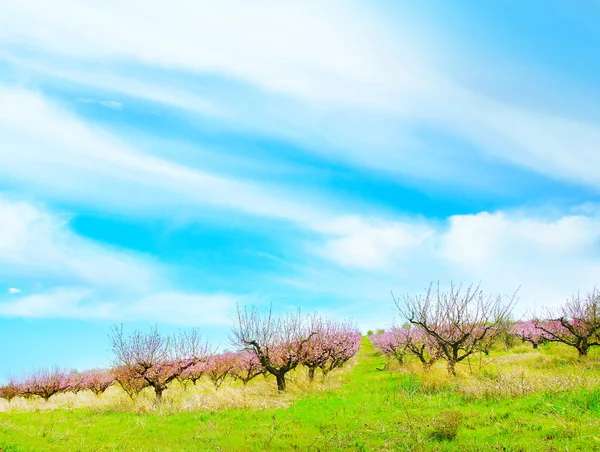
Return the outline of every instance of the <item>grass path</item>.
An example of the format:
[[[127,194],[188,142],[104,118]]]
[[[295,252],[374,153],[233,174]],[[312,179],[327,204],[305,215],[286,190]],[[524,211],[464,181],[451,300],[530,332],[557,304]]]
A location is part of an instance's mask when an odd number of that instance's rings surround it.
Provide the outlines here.
[[[2,452],[45,451],[285,451],[289,450],[316,451],[346,450],[359,451],[411,450],[436,451],[600,451],[600,389],[554,394],[538,393],[527,397],[470,401],[451,390],[425,392],[416,376],[375,370],[383,366],[384,360],[375,354],[369,342],[364,341],[356,366],[344,375],[344,385],[332,391],[310,394],[299,399],[289,407],[260,410],[225,410],[213,412],[183,412],[174,414],[114,412],[98,412],[88,409],[0,413],[0,446]],[[457,437],[453,440],[443,439],[444,434],[459,416]]]

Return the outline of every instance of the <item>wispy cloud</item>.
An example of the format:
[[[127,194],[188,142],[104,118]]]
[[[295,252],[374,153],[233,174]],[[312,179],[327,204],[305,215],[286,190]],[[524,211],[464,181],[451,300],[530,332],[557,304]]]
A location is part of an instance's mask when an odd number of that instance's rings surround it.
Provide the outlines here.
[[[362,215],[345,211],[324,199],[303,200],[302,195],[256,181],[231,178],[180,165],[147,154],[123,142],[117,137],[87,124],[37,94],[4,87],[0,115],[4,120],[8,147],[6,152],[0,151],[5,176],[26,188],[34,188],[62,199],[137,216],[150,214],[169,217],[174,199],[187,209],[208,206],[245,213],[267,220],[285,220],[316,235],[305,243],[308,254],[336,266],[367,273],[359,278],[353,276],[344,287],[355,288],[355,281],[366,281],[364,290],[339,290],[334,276],[330,281],[308,274],[300,286],[351,297],[369,291],[376,298],[398,283],[390,275],[401,274],[401,285],[412,288],[424,286],[429,279],[482,279],[499,288],[523,285],[526,298],[533,299],[543,293],[556,304],[569,291],[592,284],[597,265],[573,237],[593,247],[597,240],[593,233],[596,222],[595,215],[574,216],[566,214],[558,220],[503,214],[458,215],[450,218],[447,227],[440,222],[389,215]],[[5,223],[5,261],[9,255],[12,271],[38,269],[51,275],[59,269],[57,278],[70,278],[93,286],[126,287],[148,285],[161,276],[151,259],[101,248],[60,228],[67,219],[58,219],[29,205],[4,201],[5,217],[13,220]],[[571,267],[577,270],[565,272],[559,264],[553,265],[569,250],[573,250]],[[163,286],[142,292],[141,297],[164,292]],[[372,282],[368,279],[375,272],[381,273]],[[324,267],[322,275],[332,275],[331,271]],[[76,255],[69,254],[69,249],[79,249]],[[536,245],[543,236],[548,243]],[[24,246],[37,242],[37,247]]]
[[[245,298],[231,294],[204,294],[173,289],[165,268],[147,256],[107,246],[82,237],[71,230],[66,218],[26,202],[0,197],[0,216],[3,220],[0,224],[0,277],[14,277],[31,282],[33,288],[29,294],[22,294],[19,288],[8,288],[9,297],[0,297],[0,317],[65,318],[108,320],[148,320],[179,324],[223,325],[228,323],[235,303]]]
[[[0,300],[0,317],[10,317],[52,319],[68,319],[135,322],[140,321],[159,322],[163,324],[202,326],[229,326],[237,303],[244,303],[248,298],[226,294],[217,294],[211,295],[180,292],[161,292],[124,299],[120,294],[109,296],[97,293],[94,289],[71,287],[59,287],[48,291],[15,297],[8,300]]]
[[[146,154],[140,149],[133,148],[115,136],[79,120],[75,116],[53,104],[43,97],[26,90],[9,88],[0,84],[0,129],[5,139],[5,145],[0,152],[0,173],[24,187],[35,187],[55,196],[89,204],[101,204],[130,212],[149,211],[167,214],[164,207],[173,205],[173,199],[178,199],[178,204],[185,206],[207,204],[230,208],[253,214],[262,215],[304,223],[316,222],[319,212],[293,197],[284,187],[272,187],[255,182],[226,177],[187,167]]]
[[[37,207],[27,202],[14,200],[0,195],[0,216],[3,220],[0,224],[0,272],[6,276],[34,275],[39,280],[48,280],[74,284],[88,284],[95,287],[128,289],[132,291],[145,290],[157,282],[159,265],[148,258],[97,244],[72,232],[68,226],[66,217],[53,214],[43,208]]]
[[[77,101],[81,103],[88,104],[96,104],[108,108],[117,110],[121,110],[123,108],[123,104],[120,102],[112,100],[103,100],[87,98],[78,98]]]
[[[14,1],[5,4],[0,40],[27,45],[60,57],[46,59],[46,66],[38,61],[35,65],[67,79],[207,114],[216,116],[221,122],[292,140],[321,156],[333,157],[348,164],[392,174],[403,174],[416,184],[435,184],[498,189],[485,181],[494,180],[494,162],[501,162],[559,180],[600,189],[600,180],[593,170],[599,160],[600,133],[597,124],[564,110],[549,111],[505,97],[493,97],[454,78],[444,65],[449,52],[457,54],[466,67],[477,66],[476,54],[466,60],[460,48],[450,48],[429,28],[430,37],[399,17],[393,24],[373,8],[353,3],[290,2],[276,7],[269,2],[247,3],[232,0],[218,5],[180,3],[178,8],[167,8],[158,0],[152,9],[140,11],[135,2],[122,2],[119,7],[82,5],[70,0],[60,0],[61,8],[44,10]],[[141,65],[138,72],[157,70],[221,77],[249,84],[237,99],[226,93],[214,98],[215,87],[198,94],[197,83],[179,83],[175,74],[168,84],[131,72],[131,63]],[[423,130],[447,134],[463,141],[470,154],[466,159],[439,149]],[[77,67],[80,61],[105,61],[110,67],[102,77]],[[118,63],[130,61],[126,69]],[[310,34],[303,25],[311,23]],[[235,30],[235,36],[222,30]],[[116,27],[127,18],[127,25]]]

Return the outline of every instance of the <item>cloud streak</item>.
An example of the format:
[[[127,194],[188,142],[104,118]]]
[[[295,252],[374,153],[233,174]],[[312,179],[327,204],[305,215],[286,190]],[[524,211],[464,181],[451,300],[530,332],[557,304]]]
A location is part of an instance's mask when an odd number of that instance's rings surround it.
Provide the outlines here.
[[[498,189],[485,182],[494,174],[494,163],[502,162],[558,180],[599,189],[600,180],[593,168],[599,164],[600,131],[596,123],[580,119],[566,110],[545,111],[510,99],[492,97],[452,77],[444,65],[446,53],[463,55],[462,49],[445,46],[435,33],[427,37],[399,17],[393,25],[379,12],[356,3],[289,2],[282,6],[265,1],[249,3],[233,0],[218,4],[178,1],[175,8],[157,0],[142,12],[133,1],[97,6],[61,0],[55,9],[11,0],[3,5],[0,39],[11,45],[27,45],[60,58],[33,65],[66,79],[143,98],[214,117],[220,122],[292,140],[318,155],[381,172],[404,175],[415,184],[435,184]],[[123,60],[144,74],[156,70],[202,76],[209,75],[248,84],[240,99],[214,96],[212,88],[198,94],[197,83],[182,83],[175,77],[164,83],[127,72]],[[440,151],[422,130],[426,129],[458,138],[468,150],[466,159]],[[82,60],[103,63],[107,69],[102,77],[72,67]],[[476,54],[462,59],[467,67],[476,66]],[[310,34],[304,25],[310,23]]]
[[[138,298],[126,300],[99,295],[93,289],[72,287],[58,287],[51,290],[30,295],[14,297],[6,301],[0,300],[0,316],[9,318],[68,319],[75,319],[89,321],[105,321],[109,322],[120,321],[132,322],[136,321],[159,322],[163,324],[190,326],[229,326],[237,303],[243,303],[247,298],[228,294],[200,294],[180,292],[161,292],[144,295],[138,295]]]
[[[54,319],[59,318],[73,318],[85,320],[124,321],[142,320],[187,325],[227,325],[236,302],[244,301],[244,297],[227,293],[204,294],[173,289],[167,275],[167,269],[147,256],[113,248],[79,236],[70,229],[66,218],[24,201],[17,201],[0,195],[0,216],[3,220],[0,224],[0,278],[18,278],[28,286],[26,295],[16,288],[8,288],[8,296],[0,297],[0,316]]]

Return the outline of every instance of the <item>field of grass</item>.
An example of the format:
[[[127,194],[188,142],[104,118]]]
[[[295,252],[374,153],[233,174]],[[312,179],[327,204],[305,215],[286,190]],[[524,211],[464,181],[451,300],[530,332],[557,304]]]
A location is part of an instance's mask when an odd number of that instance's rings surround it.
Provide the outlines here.
[[[386,361],[365,338],[357,359],[343,370],[330,376],[326,383],[307,384],[302,370],[293,377],[290,394],[278,395],[273,382],[260,379],[245,389],[230,384],[216,392],[208,387],[168,390],[162,407],[155,407],[147,394],[134,403],[127,401],[116,387],[98,401],[88,394],[70,395],[47,403],[16,401],[0,406],[0,447],[2,452],[49,451],[250,451],[277,450],[327,451],[334,450],[365,451],[600,451],[600,360],[597,353],[579,362],[575,351],[554,343],[534,352],[528,344],[519,345],[508,351],[498,349],[486,357],[475,357],[469,362],[461,364],[457,378],[448,377],[441,362],[425,373],[417,363],[410,362],[401,368],[385,367]]]

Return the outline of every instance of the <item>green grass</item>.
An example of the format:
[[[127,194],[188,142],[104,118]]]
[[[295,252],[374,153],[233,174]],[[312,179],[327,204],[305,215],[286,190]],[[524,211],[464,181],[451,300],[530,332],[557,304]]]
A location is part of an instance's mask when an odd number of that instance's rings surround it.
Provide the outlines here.
[[[474,375],[466,374],[466,363],[462,369],[463,375],[455,379],[447,377],[441,364],[429,374],[422,373],[414,363],[407,366],[415,371],[378,371],[386,362],[365,340],[356,365],[341,375],[341,386],[325,392],[312,392],[305,396],[294,396],[290,405],[284,408],[248,409],[223,409],[211,411],[174,411],[161,410],[138,414],[134,412],[84,408],[31,412],[16,410],[0,413],[0,447],[3,452],[32,451],[252,451],[275,450],[329,451],[333,450],[380,451],[600,451],[600,375],[596,359],[583,365],[571,358],[571,351],[556,347],[533,353],[524,347],[516,353],[499,352],[482,366],[481,362],[472,362],[470,367],[480,366]],[[531,382],[520,396],[504,397],[493,390],[494,384],[522,384],[526,380]],[[569,374],[575,374],[573,386],[567,391],[561,390],[562,379],[552,388],[552,376],[567,378]],[[543,374],[547,380],[540,388],[530,385]],[[521,363],[533,369],[526,375],[520,369]]]

